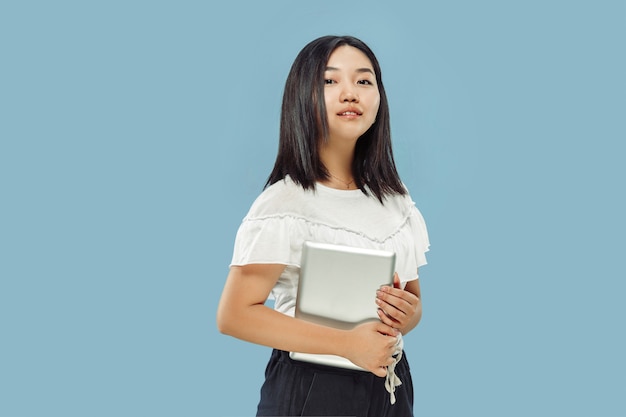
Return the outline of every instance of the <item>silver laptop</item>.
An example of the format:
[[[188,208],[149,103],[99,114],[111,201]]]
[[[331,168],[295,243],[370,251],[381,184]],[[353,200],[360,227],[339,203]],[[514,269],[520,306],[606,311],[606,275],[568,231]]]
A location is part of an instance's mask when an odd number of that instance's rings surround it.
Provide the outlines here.
[[[300,276],[294,317],[319,324],[346,330],[368,321],[379,320],[375,301],[376,291],[381,285],[393,285],[393,277],[395,269],[395,253],[388,251],[360,248],[307,241],[303,245]],[[291,359],[351,369],[364,370],[347,359],[339,356],[290,352]]]

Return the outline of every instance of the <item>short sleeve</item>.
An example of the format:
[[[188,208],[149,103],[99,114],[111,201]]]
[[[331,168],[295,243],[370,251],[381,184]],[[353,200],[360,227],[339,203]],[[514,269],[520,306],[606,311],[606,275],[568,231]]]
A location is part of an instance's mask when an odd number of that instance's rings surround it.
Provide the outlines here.
[[[418,268],[427,264],[426,253],[429,251],[430,245],[428,233],[424,217],[414,204],[409,218],[412,235],[415,240],[414,244],[415,252],[415,257]]]
[[[266,264],[270,263],[299,266],[302,242],[297,242],[293,238],[293,231],[296,226],[294,220],[286,216],[274,216],[262,218],[245,218],[240,226],[236,235],[231,266],[235,265],[239,266],[249,264]]]

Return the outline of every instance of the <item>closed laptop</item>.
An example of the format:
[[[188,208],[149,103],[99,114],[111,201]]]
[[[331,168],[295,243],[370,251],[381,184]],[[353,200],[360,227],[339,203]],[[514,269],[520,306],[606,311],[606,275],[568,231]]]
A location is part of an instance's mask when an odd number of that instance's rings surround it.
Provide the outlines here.
[[[294,317],[323,325],[348,330],[368,321],[379,320],[375,298],[377,289],[384,285],[393,285],[393,277],[395,269],[395,253],[388,251],[306,241],[303,246],[300,275]],[[291,359],[351,369],[364,370],[347,359],[339,356],[290,352]]]

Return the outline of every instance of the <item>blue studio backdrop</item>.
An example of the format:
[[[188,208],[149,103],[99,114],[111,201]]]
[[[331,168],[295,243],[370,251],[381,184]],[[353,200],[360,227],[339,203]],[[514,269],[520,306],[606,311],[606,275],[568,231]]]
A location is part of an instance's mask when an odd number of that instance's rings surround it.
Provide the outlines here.
[[[405,340],[414,375],[417,415],[425,417],[626,417],[625,277],[623,266],[626,204],[624,200],[626,120],[626,2],[621,0],[437,1],[170,1],[63,1],[0,1],[0,417],[253,416],[270,350],[218,334],[214,314],[227,271],[237,227],[269,175],[277,148],[279,111],[285,77],[296,54],[308,41],[325,34],[352,34],[368,42],[380,60],[391,109],[392,132],[398,168],[428,224],[432,244],[428,264],[420,270],[424,310],[423,322]]]

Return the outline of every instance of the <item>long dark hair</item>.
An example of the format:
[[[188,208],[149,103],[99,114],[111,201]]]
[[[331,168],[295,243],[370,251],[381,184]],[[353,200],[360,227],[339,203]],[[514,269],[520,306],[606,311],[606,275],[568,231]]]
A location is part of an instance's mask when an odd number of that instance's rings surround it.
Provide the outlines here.
[[[371,191],[382,203],[386,195],[407,193],[398,175],[392,151],[388,102],[383,85],[380,66],[374,54],[366,44],[357,38],[349,36],[324,36],[312,41],[303,48],[295,59],[286,81],[283,98],[280,124],[279,147],[274,167],[266,183],[266,187],[283,179],[288,175],[295,182],[305,189],[314,189],[317,181],[329,179],[329,174],[319,157],[319,141],[328,137],[328,126],[324,96],[324,74],[329,57],[336,48],[345,45],[351,46],[363,52],[372,63],[380,96],[380,103],[375,123],[357,140],[352,169],[355,183],[367,196]]]

